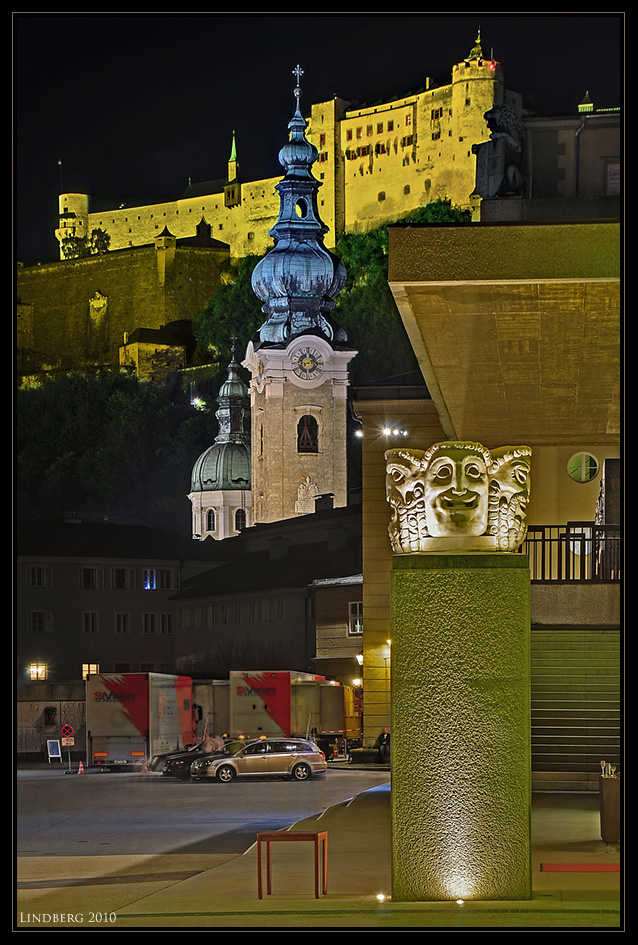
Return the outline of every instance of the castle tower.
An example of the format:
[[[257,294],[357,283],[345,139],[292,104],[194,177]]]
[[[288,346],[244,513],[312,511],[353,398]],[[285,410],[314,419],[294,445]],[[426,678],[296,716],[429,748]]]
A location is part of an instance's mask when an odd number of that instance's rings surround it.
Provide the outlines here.
[[[59,204],[58,223],[55,234],[60,246],[60,259],[64,259],[62,240],[69,238],[86,238],[89,234],[89,198],[88,194],[70,193],[59,194]]]
[[[485,113],[504,103],[506,96],[501,64],[491,56],[484,56],[479,29],[475,43],[467,56],[453,67],[452,80],[451,113],[452,117],[451,136],[456,148],[453,162],[449,193],[453,205],[464,206],[474,189],[476,165],[472,157],[472,143],[484,141],[486,134]]]
[[[250,413],[248,389],[240,377],[233,344],[231,361],[228,367],[228,377],[219,390],[217,415],[218,433],[213,444],[197,460],[192,470],[190,499],[192,507],[192,537],[198,539],[210,537],[221,539],[236,535],[252,522],[250,439]]]
[[[333,494],[335,507],[347,505],[347,470],[346,447],[348,364],[356,353],[348,343],[346,335],[333,319],[334,299],[345,284],[345,269],[340,260],[325,248],[323,238],[328,229],[320,220],[317,207],[317,191],[321,185],[310,172],[319,152],[305,137],[306,122],[298,106],[301,92],[298,81],[295,88],[296,108],[289,126],[289,140],[278,156],[286,174],[276,187],[280,197],[279,217],[270,232],[276,244],[254,269],[252,283],[256,295],[262,300],[266,320],[248,344],[243,364],[251,371],[252,477],[254,522],[276,521],[313,511],[315,495]],[[298,65],[294,72],[298,80],[303,72]]]

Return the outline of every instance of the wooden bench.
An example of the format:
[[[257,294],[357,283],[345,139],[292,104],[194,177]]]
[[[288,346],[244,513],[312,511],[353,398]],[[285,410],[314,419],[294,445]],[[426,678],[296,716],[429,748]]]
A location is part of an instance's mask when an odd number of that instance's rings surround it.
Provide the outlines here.
[[[314,841],[315,894],[315,898],[320,898],[320,889],[327,895],[327,831],[270,831],[257,834],[258,882],[258,898],[263,899],[262,874],[262,843],[266,844],[266,891],[269,896],[272,890],[271,863],[271,842]],[[320,872],[322,880],[320,887]],[[320,858],[320,847],[322,854]]]

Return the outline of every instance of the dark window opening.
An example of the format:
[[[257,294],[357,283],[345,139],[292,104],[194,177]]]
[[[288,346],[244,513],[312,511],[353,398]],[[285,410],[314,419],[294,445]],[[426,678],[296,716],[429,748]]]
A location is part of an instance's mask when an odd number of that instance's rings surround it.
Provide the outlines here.
[[[316,419],[310,415],[303,415],[299,421],[297,431],[297,448],[298,452],[309,453],[315,453],[319,451],[318,434],[318,425]]]

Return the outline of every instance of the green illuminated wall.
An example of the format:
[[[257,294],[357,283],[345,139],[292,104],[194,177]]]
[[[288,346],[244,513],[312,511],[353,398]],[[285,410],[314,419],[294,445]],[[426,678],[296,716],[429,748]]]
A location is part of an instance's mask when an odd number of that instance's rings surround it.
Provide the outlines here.
[[[393,899],[405,901],[531,899],[530,844],[531,769],[530,756],[530,652],[529,573],[527,557],[516,554],[471,553],[394,556],[392,583],[392,781]]]

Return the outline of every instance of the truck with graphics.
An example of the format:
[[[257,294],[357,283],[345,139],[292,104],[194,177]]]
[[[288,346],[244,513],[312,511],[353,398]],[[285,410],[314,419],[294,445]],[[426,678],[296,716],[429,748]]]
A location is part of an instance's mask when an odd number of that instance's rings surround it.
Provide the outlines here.
[[[357,737],[360,733],[359,719],[355,716],[352,688],[329,681],[324,677],[306,673],[289,671],[232,671],[229,678],[229,705],[230,729],[233,736],[255,737],[290,736],[314,737],[326,753],[334,741]]]
[[[144,765],[155,753],[182,750],[197,741],[193,711],[193,690],[191,677],[152,673],[122,673],[89,675],[86,680],[87,765],[104,767]]]

